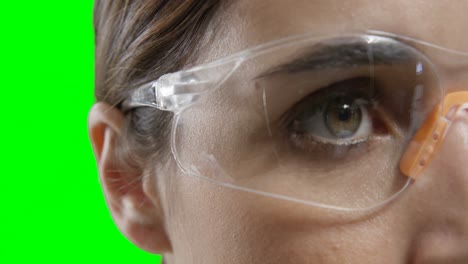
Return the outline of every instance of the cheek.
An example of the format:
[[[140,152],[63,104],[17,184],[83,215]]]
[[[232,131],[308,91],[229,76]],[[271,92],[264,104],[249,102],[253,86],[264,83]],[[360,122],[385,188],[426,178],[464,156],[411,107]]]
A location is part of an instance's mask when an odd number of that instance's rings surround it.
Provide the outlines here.
[[[172,205],[178,208],[168,221],[173,243],[174,255],[185,260],[189,264],[193,260],[204,260],[199,263],[258,263],[258,258],[265,259],[272,257],[266,252],[271,244],[271,239],[259,213],[254,211],[246,199],[246,193],[219,186],[197,178],[184,175],[177,175],[177,201]],[[191,252],[191,257],[187,254]]]
[[[167,223],[173,245],[174,255],[190,264],[192,260],[204,260],[200,263],[366,263],[384,263],[392,259],[404,259],[404,241],[401,237],[403,233],[396,222],[390,220],[394,214],[390,212],[353,219],[316,209],[312,207],[247,193],[220,186],[197,178],[185,175],[176,175],[177,197],[171,205],[174,209]]]

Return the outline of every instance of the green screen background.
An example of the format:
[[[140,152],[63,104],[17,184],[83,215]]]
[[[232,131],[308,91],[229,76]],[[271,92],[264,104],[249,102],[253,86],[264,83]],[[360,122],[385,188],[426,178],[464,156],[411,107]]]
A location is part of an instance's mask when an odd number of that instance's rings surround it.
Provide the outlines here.
[[[160,263],[161,258],[141,251],[122,236],[113,223],[105,204],[98,180],[97,171],[87,133],[87,113],[93,102],[93,56],[92,0],[65,1],[54,0],[50,1],[2,1],[0,5],[1,95],[1,147],[0,232],[0,263],[92,263]]]

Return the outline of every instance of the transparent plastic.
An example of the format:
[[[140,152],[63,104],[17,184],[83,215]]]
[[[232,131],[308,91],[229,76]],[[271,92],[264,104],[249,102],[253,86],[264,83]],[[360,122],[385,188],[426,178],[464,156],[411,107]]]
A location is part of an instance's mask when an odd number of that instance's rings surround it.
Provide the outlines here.
[[[170,73],[134,91],[123,104],[124,111],[136,107],[148,106],[175,113],[171,139],[172,153],[180,168],[185,174],[198,177],[225,186],[276,198],[303,203],[324,208],[347,211],[368,210],[384,205],[394,199],[413,183],[410,175],[400,168],[400,163],[415,135],[430,116],[442,121],[443,99],[449,92],[463,91],[464,87],[446,88],[446,78],[439,67],[448,67],[452,61],[458,67],[468,66],[468,54],[451,50],[418,40],[385,32],[368,31],[337,35],[310,35],[296,36],[268,43],[211,63],[175,73]],[[443,63],[430,60],[431,55],[444,59]],[[408,154],[405,159],[411,163],[414,156]]]

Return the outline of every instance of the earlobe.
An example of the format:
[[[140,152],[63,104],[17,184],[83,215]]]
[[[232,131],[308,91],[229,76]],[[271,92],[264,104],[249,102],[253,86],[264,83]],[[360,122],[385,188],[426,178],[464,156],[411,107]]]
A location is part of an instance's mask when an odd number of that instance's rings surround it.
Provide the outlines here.
[[[157,193],[147,191],[155,189],[148,186],[153,181],[145,181],[143,174],[144,168],[140,168],[136,170],[130,170],[126,167],[124,162],[117,159],[116,139],[121,135],[121,128],[123,124],[124,116],[119,110],[105,103],[98,103],[91,109],[88,120],[89,133],[98,165],[100,180],[108,206],[115,222],[123,234],[136,245],[145,250],[154,253],[162,253],[170,251],[171,247],[163,225],[163,214],[157,201],[159,201]],[[129,155],[119,155],[124,157]]]

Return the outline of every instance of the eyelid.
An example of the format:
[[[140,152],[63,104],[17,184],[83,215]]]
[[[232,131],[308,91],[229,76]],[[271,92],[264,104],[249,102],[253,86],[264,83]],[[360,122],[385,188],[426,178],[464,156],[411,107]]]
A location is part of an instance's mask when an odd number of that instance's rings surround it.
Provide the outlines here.
[[[358,97],[358,96],[362,97],[366,99],[370,102],[373,102],[376,96],[378,91],[372,91],[372,95],[369,95],[369,90],[363,87],[368,87],[370,82],[374,82],[371,78],[367,77],[356,77],[354,78],[345,80],[334,83],[326,87],[319,89],[303,98],[293,106],[291,108],[292,110],[299,108],[304,104],[311,101],[315,103],[315,105],[324,106],[322,102],[333,97],[340,95],[353,96]],[[354,87],[349,87],[351,85]],[[309,107],[308,105],[305,107]]]

